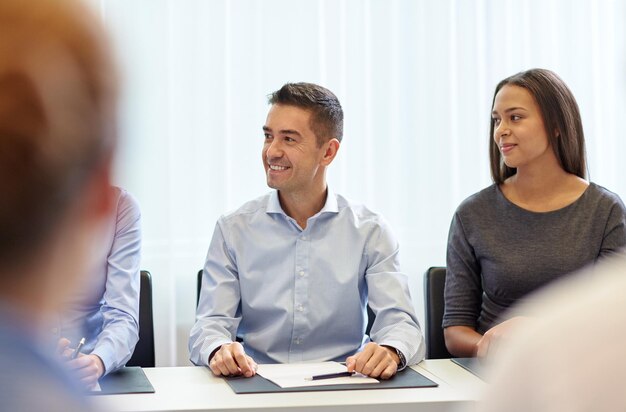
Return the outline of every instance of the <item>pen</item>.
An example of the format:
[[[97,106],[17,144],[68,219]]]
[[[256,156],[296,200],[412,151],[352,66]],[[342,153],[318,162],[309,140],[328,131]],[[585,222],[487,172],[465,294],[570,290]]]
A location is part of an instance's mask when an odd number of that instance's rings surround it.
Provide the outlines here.
[[[85,343],[85,339],[83,336],[80,341],[78,345],[73,353],[71,357],[71,359],[75,359],[77,357]]]
[[[309,380],[316,380],[329,379],[341,377],[347,377],[351,376],[355,373],[346,371],[344,372],[333,373],[327,374],[315,375],[310,378],[306,379]]]

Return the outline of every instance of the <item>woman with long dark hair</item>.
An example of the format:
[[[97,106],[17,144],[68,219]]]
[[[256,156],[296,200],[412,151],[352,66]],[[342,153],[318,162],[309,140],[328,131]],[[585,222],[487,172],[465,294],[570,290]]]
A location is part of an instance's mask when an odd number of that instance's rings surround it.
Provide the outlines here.
[[[445,297],[445,313],[443,323],[446,345],[451,354],[462,357],[484,356],[512,329],[527,320],[523,317],[507,318],[503,316],[508,308],[529,293],[626,245],[626,210],[619,196],[598,185],[587,180],[584,132],[578,106],[570,90],[560,77],[548,70],[532,69],[504,79],[496,87],[492,107],[489,147],[493,185],[471,196],[460,205],[453,218],[448,239]]]

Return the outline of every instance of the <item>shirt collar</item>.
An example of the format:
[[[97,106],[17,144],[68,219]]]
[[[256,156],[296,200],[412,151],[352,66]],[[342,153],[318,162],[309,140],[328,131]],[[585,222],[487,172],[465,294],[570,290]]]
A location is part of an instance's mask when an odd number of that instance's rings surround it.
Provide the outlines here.
[[[334,192],[327,186],[327,198],[325,203],[321,210],[313,217],[320,215],[324,213],[339,213],[338,207],[337,198]],[[280,204],[279,198],[277,190],[273,190],[270,194],[267,206],[266,213],[271,214],[281,214],[287,216]]]

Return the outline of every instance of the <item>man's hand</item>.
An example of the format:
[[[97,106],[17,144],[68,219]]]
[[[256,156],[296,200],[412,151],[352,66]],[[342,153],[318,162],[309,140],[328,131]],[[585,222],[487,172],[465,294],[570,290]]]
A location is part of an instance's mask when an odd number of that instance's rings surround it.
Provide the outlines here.
[[[92,354],[86,355],[80,354],[74,359],[68,360],[67,364],[69,367],[78,378],[85,388],[89,389],[93,389],[102,375],[104,374],[104,366],[102,361],[99,356]]]
[[[251,377],[256,374],[257,366],[256,362],[249,356],[245,354],[243,347],[239,342],[235,342],[222,345],[215,353],[210,360],[209,365],[212,372],[216,375],[231,376],[242,375],[246,377]]]
[[[389,379],[395,375],[400,361],[397,354],[393,349],[370,342],[364,348],[361,352],[351,356],[346,359],[346,365],[349,372],[357,372],[374,378]]]
[[[507,320],[489,329],[477,343],[476,346],[476,355],[481,358],[493,353],[496,352],[501,343],[510,335],[513,330],[523,327],[523,324],[528,322],[529,318],[517,316]]]

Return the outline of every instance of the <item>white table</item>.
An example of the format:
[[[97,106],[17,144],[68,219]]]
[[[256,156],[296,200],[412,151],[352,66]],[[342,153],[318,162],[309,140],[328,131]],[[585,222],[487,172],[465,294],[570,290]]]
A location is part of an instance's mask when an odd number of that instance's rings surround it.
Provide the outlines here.
[[[272,411],[289,412],[320,411],[363,412],[446,411],[454,409],[463,404],[470,404],[477,400],[485,383],[469,372],[448,360],[426,360],[413,368],[440,385],[436,388],[420,388],[288,393],[256,394],[235,394],[224,380],[213,376],[207,367],[174,367],[148,368],[143,370],[157,392],[150,394],[107,395],[93,397],[97,406],[104,411],[136,412],[157,411],[210,411],[249,412]]]

